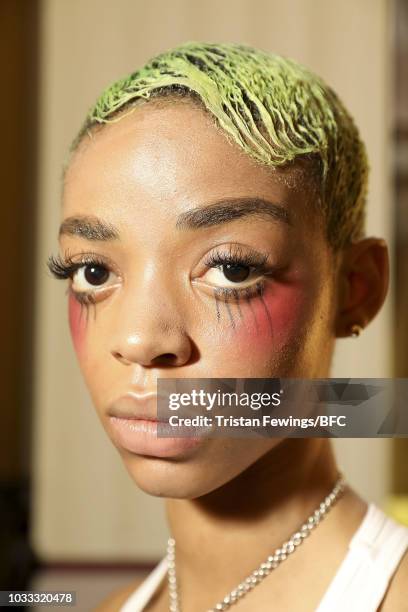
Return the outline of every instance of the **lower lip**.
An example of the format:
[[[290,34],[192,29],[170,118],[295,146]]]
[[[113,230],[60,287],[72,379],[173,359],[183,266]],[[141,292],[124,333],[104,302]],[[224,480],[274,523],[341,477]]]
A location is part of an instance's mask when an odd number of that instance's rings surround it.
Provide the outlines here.
[[[116,442],[123,448],[133,453],[158,457],[176,457],[198,447],[204,440],[203,436],[189,437],[157,437],[158,421],[139,419],[129,419],[110,416],[109,419],[113,432],[113,436]]]

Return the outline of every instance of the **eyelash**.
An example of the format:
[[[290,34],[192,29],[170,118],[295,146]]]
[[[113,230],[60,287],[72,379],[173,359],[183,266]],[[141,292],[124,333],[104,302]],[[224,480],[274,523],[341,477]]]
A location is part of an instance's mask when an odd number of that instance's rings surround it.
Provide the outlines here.
[[[204,262],[207,267],[218,267],[222,265],[228,264],[241,265],[255,268],[265,270],[265,264],[267,260],[267,255],[265,254],[258,253],[254,251],[243,250],[239,245],[230,245],[228,252],[217,249],[211,252]]]
[[[271,265],[267,265],[268,255],[263,253],[259,253],[254,251],[243,250],[239,245],[231,245],[228,251],[216,250],[211,252],[204,262],[207,268],[219,268],[224,265],[241,265],[251,268],[251,272],[256,272],[264,276],[271,276],[278,270]],[[247,300],[253,297],[259,296],[263,294],[265,283],[265,279],[261,279],[252,285],[243,288],[237,287],[223,287],[216,288],[215,292],[216,298],[226,300],[231,299],[236,300],[244,295]]]
[[[56,279],[61,280],[72,279],[75,272],[79,269],[87,265],[97,265],[105,268],[110,269],[109,265],[104,258],[93,253],[88,253],[82,252],[80,261],[74,261],[72,257],[68,254],[63,258],[58,254],[57,256],[51,255],[47,261],[47,266],[49,270]],[[79,292],[69,289],[80,304],[87,306],[96,303],[94,295],[92,291],[86,292]]]
[[[271,276],[276,270],[267,264],[268,255],[253,251],[243,250],[239,245],[231,245],[228,251],[216,249],[209,254],[203,263],[208,268],[218,268],[228,264],[245,266],[264,276]],[[87,265],[101,266],[109,270],[110,266],[104,258],[96,254],[83,252],[79,261],[74,261],[71,255],[51,255],[47,261],[47,266],[52,275],[59,280],[72,279],[77,270]],[[215,292],[217,299],[236,299],[244,295],[246,299],[262,294],[264,288],[265,278],[251,286],[242,288],[238,287],[230,287],[216,288]],[[71,290],[78,302],[84,305],[96,304],[93,292],[77,292]]]

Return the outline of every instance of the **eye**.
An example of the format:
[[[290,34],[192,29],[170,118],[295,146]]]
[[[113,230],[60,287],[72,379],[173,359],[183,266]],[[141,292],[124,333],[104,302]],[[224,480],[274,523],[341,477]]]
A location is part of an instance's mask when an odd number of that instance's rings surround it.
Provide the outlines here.
[[[73,273],[71,289],[75,292],[80,293],[87,293],[110,286],[116,279],[116,275],[105,266],[97,263],[88,263],[80,267]]]
[[[252,268],[246,264],[234,263],[225,263],[209,269],[206,274],[202,277],[202,281],[206,282],[217,287],[248,286],[253,283],[263,275],[260,270],[256,268]]]
[[[115,266],[112,262],[106,262],[104,257],[97,254],[89,253],[80,253],[81,261],[76,261],[77,256],[73,257],[69,254],[64,255],[50,256],[47,262],[48,269],[54,277],[61,280],[70,279],[70,291],[73,293],[77,300],[84,304],[94,303],[107,294],[105,289],[111,288],[117,285],[121,278],[119,274],[114,272]]]
[[[245,289],[255,285],[258,281],[262,280],[268,275],[272,275],[274,270],[271,265],[267,265],[268,255],[237,244],[231,244],[223,247],[219,247],[208,255],[203,263],[208,270],[198,279],[205,285],[209,285],[216,288],[222,288]]]
[[[223,264],[221,269],[226,279],[230,281],[235,283],[239,283],[245,281],[249,276],[251,271],[249,267],[241,264]]]

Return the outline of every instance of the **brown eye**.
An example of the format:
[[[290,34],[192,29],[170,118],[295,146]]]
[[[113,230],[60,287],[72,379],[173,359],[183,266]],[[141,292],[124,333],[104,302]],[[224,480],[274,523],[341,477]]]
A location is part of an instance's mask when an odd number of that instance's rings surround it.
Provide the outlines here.
[[[97,286],[104,283],[108,279],[109,275],[109,271],[104,267],[100,265],[88,264],[84,270],[84,277],[87,282],[92,285],[96,285]]]
[[[98,291],[114,285],[118,278],[112,271],[102,264],[90,262],[91,263],[84,264],[77,269],[72,278],[72,291],[79,293],[85,293],[88,291]]]
[[[222,271],[226,279],[230,281],[230,282],[234,282],[238,283],[244,281],[249,277],[250,271],[249,267],[244,265],[238,264],[222,264]]]

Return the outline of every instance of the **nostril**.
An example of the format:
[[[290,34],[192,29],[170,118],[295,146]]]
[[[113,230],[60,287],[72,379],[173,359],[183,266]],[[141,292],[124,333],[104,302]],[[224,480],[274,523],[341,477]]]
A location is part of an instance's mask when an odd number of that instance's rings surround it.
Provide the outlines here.
[[[120,352],[116,351],[112,351],[112,353],[113,357],[117,359],[122,363],[126,365],[127,365],[131,362],[125,358],[123,356]]]
[[[165,353],[156,357],[151,361],[156,364],[162,364],[173,365],[176,360],[177,362],[177,357],[175,354],[171,353]]]

